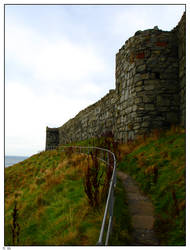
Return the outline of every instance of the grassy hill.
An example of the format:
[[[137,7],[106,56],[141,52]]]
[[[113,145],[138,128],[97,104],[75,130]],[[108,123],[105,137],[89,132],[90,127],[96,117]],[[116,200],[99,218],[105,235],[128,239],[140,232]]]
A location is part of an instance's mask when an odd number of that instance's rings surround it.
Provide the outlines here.
[[[137,142],[126,145],[122,145],[120,149],[123,158],[118,167],[121,170],[131,175],[138,183],[141,188],[152,200],[155,207],[155,217],[156,219],[155,226],[161,245],[169,245],[173,246],[178,245],[185,245],[185,228],[186,220],[185,222],[186,208],[186,183],[185,185],[186,170],[185,166],[186,162],[186,147],[185,143],[186,141],[185,130],[176,127],[174,127],[165,132],[160,132],[156,131],[150,136],[146,138],[140,138]]]
[[[103,203],[97,208],[90,207],[84,188],[84,177],[85,169],[88,164],[87,156],[80,154],[73,154],[68,157],[65,153],[54,150],[40,153],[33,156],[26,160],[11,167],[5,169],[5,245],[70,245],[95,245],[98,239],[102,219],[104,210]],[[13,217],[16,217],[15,226],[15,240],[13,240]],[[16,203],[16,216],[13,213]],[[17,238],[16,231],[20,231]]]
[[[101,165],[102,173],[98,173],[97,178],[103,178],[100,183],[98,201],[98,206],[92,206],[89,201],[85,188],[84,181],[87,176],[87,171],[89,164],[92,168],[93,164],[92,159],[83,154],[69,154],[59,151],[53,150],[37,154],[24,161],[13,166],[5,169],[5,245],[79,245],[95,245],[98,239],[100,229],[104,211],[105,179],[105,166]],[[156,217],[155,229],[156,229],[161,245],[185,245],[185,130],[174,127],[166,132],[161,132],[155,131],[151,136],[139,138],[137,141],[120,145],[114,142],[113,138],[109,137],[95,138],[86,141],[75,143],[79,145],[91,145],[109,148],[115,152],[118,162],[118,168],[123,171],[128,173],[136,180],[143,191],[148,194],[152,200],[155,207]],[[114,211],[113,233],[109,243],[113,245],[130,245],[131,238],[130,234],[131,228],[127,205],[124,200],[124,189],[118,180],[116,191],[116,199]]]

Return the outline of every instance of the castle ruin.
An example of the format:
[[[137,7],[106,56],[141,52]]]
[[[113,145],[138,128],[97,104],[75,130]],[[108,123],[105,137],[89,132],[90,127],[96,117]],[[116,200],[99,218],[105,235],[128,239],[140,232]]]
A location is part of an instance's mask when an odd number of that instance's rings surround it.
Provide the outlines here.
[[[178,25],[172,31],[162,31],[157,28],[141,31],[137,31],[134,36],[128,39],[116,55],[116,65],[115,78],[116,88],[112,90],[100,100],[92,105],[81,111],[72,119],[71,119],[62,126],[58,128],[46,128],[46,150],[50,147],[83,140],[101,135],[109,131],[113,133],[116,140],[121,141],[134,140],[136,136],[148,133],[154,129],[167,128],[173,124],[177,124],[185,127],[186,119],[186,22],[186,15],[184,13]]]

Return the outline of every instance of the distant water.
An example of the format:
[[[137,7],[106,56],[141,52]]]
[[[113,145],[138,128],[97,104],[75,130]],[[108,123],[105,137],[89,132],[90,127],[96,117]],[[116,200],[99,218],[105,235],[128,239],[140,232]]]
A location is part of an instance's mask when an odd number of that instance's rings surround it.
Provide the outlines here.
[[[5,167],[8,167],[20,162],[28,158],[27,156],[5,156]]]

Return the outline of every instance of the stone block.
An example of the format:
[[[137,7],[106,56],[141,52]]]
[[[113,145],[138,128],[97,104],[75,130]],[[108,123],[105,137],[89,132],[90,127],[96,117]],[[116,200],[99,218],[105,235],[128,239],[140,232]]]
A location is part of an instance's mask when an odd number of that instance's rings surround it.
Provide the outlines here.
[[[132,110],[135,111],[137,110],[137,105],[133,105],[133,106]]]
[[[135,75],[134,78],[134,83],[135,83],[142,80],[147,79],[149,79],[149,75],[150,74],[146,73],[141,74],[139,73]]]
[[[148,127],[149,127],[150,123],[149,121],[144,121],[143,123],[142,121],[142,126],[143,128]]]
[[[122,103],[125,99],[125,95],[123,93],[120,98],[120,102]]]
[[[133,129],[136,130],[140,128],[140,124],[138,123],[134,125]]]
[[[155,87],[155,85],[151,85],[153,84],[149,85],[145,85],[144,88],[144,89],[148,91],[149,90],[153,90]]]
[[[136,92],[139,92],[143,90],[143,86],[138,86],[135,88]]]
[[[142,102],[142,98],[138,97],[136,99],[135,97],[135,102],[133,103],[137,104],[140,104]]]
[[[158,80],[160,79],[147,79],[149,80],[144,80],[144,84],[147,85],[152,85],[159,86],[160,81]],[[155,73],[154,72],[154,74],[155,74]]]
[[[133,140],[134,138],[134,131],[129,131],[127,136],[128,140]]]
[[[135,120],[137,123],[140,122],[144,121],[143,120],[143,118],[141,117],[136,117]]]
[[[143,73],[146,71],[146,65],[145,64],[137,66],[136,71],[136,73],[140,73],[138,72]]]
[[[155,108],[154,104],[145,104],[145,109],[146,111],[150,111],[155,110]]]
[[[166,47],[167,46],[167,42],[165,41],[157,41],[156,44],[156,46],[161,47]]]
[[[151,124],[153,128],[161,128],[163,124],[163,121],[159,120],[154,120],[154,122],[153,120]]]
[[[173,124],[176,124],[178,121],[178,113],[176,112],[168,112],[166,115],[167,121]]]
[[[142,86],[143,85],[143,81],[142,80],[137,82],[136,82],[135,86]]]
[[[131,119],[134,119],[136,116],[136,112],[137,111],[131,113]]]
[[[166,97],[162,96],[157,96],[157,106],[169,106],[170,105],[170,101],[169,97],[165,96]]]
[[[128,113],[132,112],[132,107],[128,107],[126,110],[127,114]]]
[[[127,100],[129,96],[129,93],[128,88],[125,93],[124,101],[125,100]]]
[[[143,59],[145,57],[145,53],[143,52],[139,52],[141,53],[137,53],[136,56],[137,59]]]
[[[164,112],[168,111],[168,107],[164,106],[157,106],[157,110],[163,112]]]
[[[143,98],[143,102],[146,103],[152,103],[154,99],[154,96],[150,96],[144,95]]]

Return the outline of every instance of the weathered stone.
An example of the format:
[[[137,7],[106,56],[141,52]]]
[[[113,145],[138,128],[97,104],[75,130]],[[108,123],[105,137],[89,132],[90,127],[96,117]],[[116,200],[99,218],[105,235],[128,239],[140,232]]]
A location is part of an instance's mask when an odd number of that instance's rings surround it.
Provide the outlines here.
[[[139,129],[140,128],[140,124],[135,124],[133,128],[135,130]]]
[[[144,84],[147,85],[154,85],[156,88],[157,84],[158,86],[160,81],[157,79],[150,79],[148,80],[144,80]]]
[[[143,85],[143,81],[138,81],[137,83],[136,81],[136,86],[142,86]]]
[[[142,124],[143,129],[145,127],[149,127],[150,123],[149,121],[144,121]]]
[[[115,74],[116,80],[116,88],[112,90],[99,101],[78,113],[75,118],[71,119],[62,126],[54,130],[47,128],[46,148],[52,145],[56,145],[83,140],[95,136],[99,136],[108,131],[112,131],[116,140],[129,138],[134,139],[136,135],[148,132],[157,127],[164,127],[168,124],[174,124],[179,123],[185,126],[186,103],[185,101],[186,87],[186,68],[185,64],[186,60],[185,16],[184,15],[179,24],[173,31],[169,32],[158,30],[146,30],[131,38],[125,43],[116,55],[116,70]],[[128,123],[133,123],[132,128],[127,126]]]
[[[135,102],[133,103],[138,104],[142,102],[142,98],[138,97],[136,99],[135,97]]]
[[[166,114],[167,120],[167,121],[173,124],[178,122],[178,114],[175,112],[169,112]]]
[[[135,111],[137,110],[137,105],[134,105],[132,110]]]
[[[144,88],[146,90],[152,90],[156,87],[153,85],[145,85]]]
[[[136,92],[142,91],[143,89],[143,87],[141,86],[137,86],[136,88]]]
[[[138,82],[142,80],[141,74],[136,74],[134,78],[134,83]]]
[[[144,95],[143,97],[143,101],[144,103],[148,103],[153,102],[154,98],[153,96]]]
[[[145,104],[145,110],[150,111],[155,109],[155,106],[152,104]]]
[[[152,127],[155,128],[161,128],[163,124],[163,121],[159,120],[156,120],[152,121]]]
[[[164,96],[157,96],[157,105],[160,106],[169,106],[170,104],[170,99],[169,101],[168,97]]]
[[[141,72],[141,73],[146,71],[146,65],[144,63],[143,65],[139,65],[136,69],[137,74],[138,73]]]

